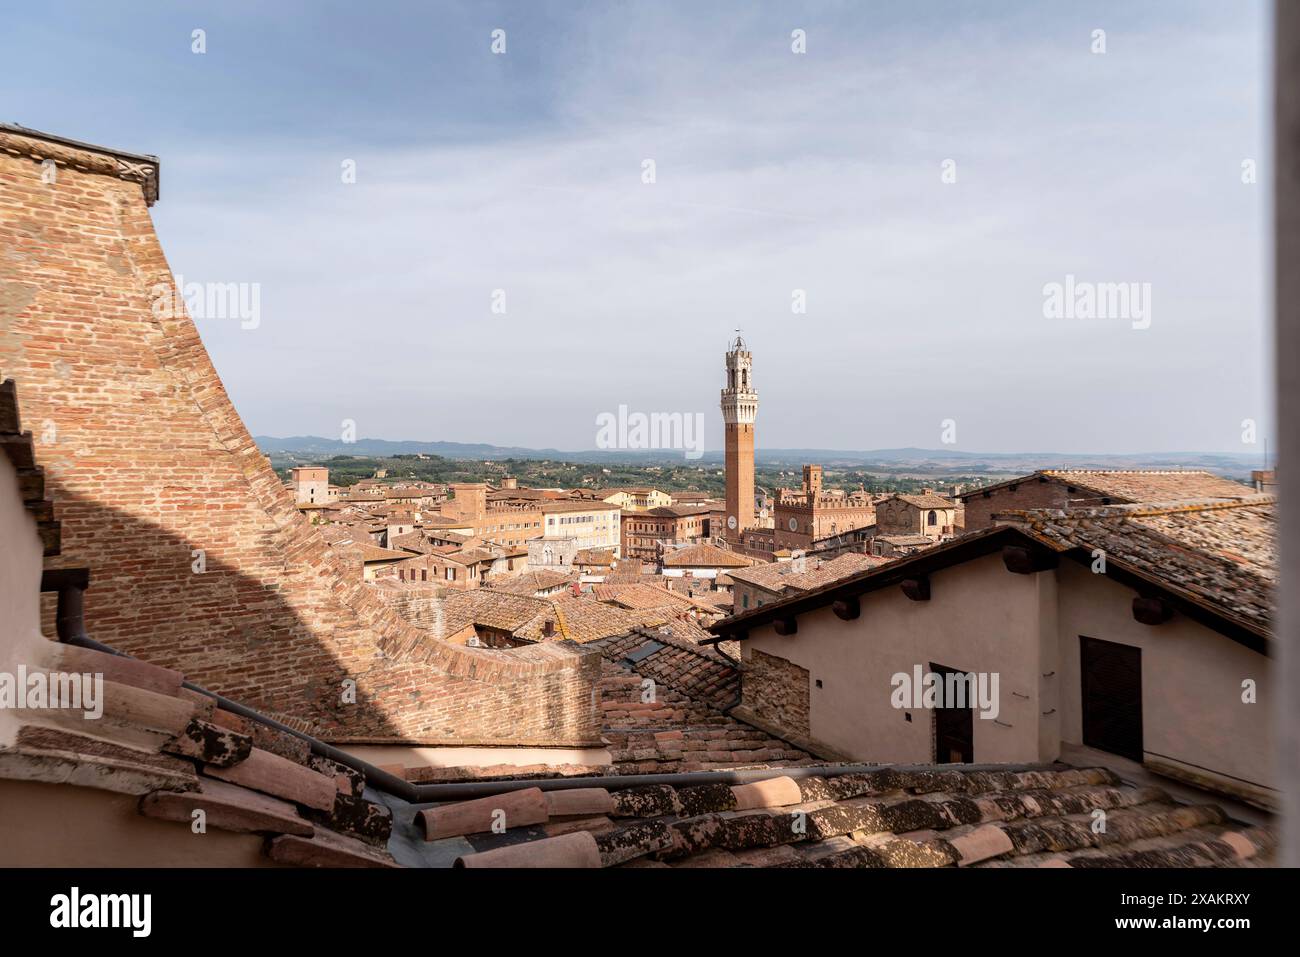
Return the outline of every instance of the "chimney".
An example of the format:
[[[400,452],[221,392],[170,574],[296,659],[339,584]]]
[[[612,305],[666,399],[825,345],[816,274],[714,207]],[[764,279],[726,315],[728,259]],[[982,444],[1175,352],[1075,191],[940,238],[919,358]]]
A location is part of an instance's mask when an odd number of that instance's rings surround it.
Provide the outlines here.
[[[551,619],[547,619],[543,622],[542,631],[543,636],[549,638],[554,636],[554,621]]]

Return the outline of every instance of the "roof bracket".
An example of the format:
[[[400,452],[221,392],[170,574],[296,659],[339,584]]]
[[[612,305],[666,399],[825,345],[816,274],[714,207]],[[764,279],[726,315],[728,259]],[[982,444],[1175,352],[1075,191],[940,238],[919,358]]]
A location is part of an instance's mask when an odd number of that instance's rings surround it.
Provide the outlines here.
[[[903,594],[913,601],[929,601],[931,597],[930,581],[927,574],[915,577],[904,579],[900,584]]]
[[[1140,623],[1151,626],[1155,626],[1166,623],[1173,617],[1174,611],[1172,604],[1163,598],[1138,596],[1133,599],[1132,606],[1132,612],[1134,619]]]
[[[1003,563],[1009,572],[1026,575],[1057,568],[1058,558],[1056,553],[1047,549],[1028,545],[1005,545],[1002,550]]]
[[[837,600],[832,603],[832,609],[835,615],[842,620],[848,621],[857,619],[860,615],[860,599],[856,596],[846,598]]]

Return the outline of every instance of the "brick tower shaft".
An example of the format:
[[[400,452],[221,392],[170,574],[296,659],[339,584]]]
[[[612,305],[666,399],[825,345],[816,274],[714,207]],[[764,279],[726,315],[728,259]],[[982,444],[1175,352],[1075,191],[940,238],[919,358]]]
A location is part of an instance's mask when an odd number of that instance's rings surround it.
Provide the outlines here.
[[[752,355],[744,341],[738,335],[726,355],[727,386],[721,392],[721,408],[725,424],[726,540],[735,547],[739,547],[742,531],[754,525],[754,462],[755,422],[758,400],[752,381]]]

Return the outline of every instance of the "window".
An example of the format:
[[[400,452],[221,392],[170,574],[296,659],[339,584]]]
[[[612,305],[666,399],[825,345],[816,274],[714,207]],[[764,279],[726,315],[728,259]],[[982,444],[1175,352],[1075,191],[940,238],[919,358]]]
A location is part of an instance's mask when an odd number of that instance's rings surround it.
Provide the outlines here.
[[[935,510],[931,510],[928,515],[928,526],[935,526],[937,523],[937,514]]]

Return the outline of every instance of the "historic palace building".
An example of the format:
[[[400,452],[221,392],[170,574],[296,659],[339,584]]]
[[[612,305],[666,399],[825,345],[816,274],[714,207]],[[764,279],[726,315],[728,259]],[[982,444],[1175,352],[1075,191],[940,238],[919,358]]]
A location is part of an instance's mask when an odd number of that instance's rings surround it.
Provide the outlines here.
[[[801,490],[780,489],[775,507],[774,537],[777,549],[812,549],[817,541],[875,524],[875,507],[869,493],[861,490],[849,493],[838,490],[827,491],[822,489],[822,466],[814,464],[803,466],[803,482]]]

